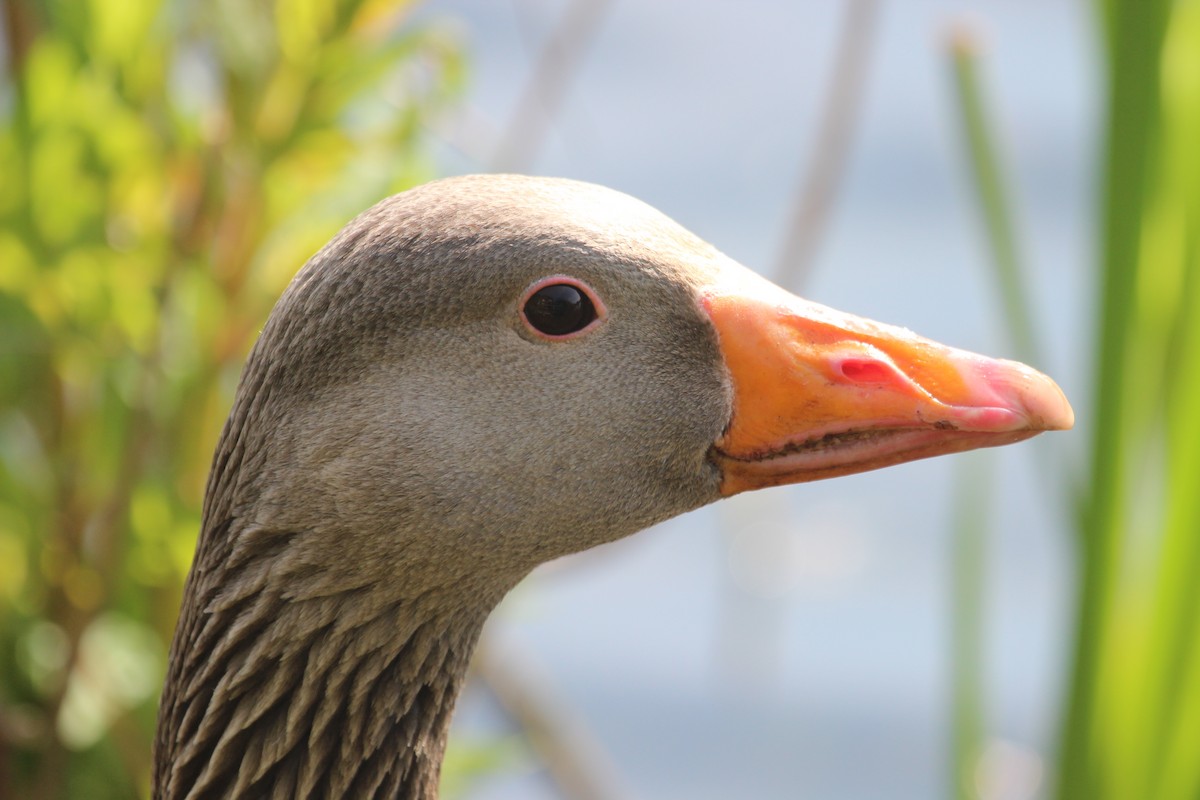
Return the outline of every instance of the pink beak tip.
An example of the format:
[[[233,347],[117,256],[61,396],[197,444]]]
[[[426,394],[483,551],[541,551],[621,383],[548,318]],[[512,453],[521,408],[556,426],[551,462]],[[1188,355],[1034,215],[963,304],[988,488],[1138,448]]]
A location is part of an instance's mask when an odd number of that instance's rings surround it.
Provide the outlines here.
[[[1069,430],[1074,426],[1074,412],[1062,389],[1049,377],[1023,364],[1010,361],[1002,361],[1004,368],[991,376],[993,386],[1011,405],[1014,410],[1019,410],[1028,422],[1028,428],[1036,431]]]

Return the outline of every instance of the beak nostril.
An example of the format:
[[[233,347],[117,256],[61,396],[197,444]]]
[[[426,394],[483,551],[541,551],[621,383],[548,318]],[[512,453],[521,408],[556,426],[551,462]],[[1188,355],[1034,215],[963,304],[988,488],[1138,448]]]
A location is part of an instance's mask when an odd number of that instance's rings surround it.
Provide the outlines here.
[[[845,378],[856,383],[891,383],[894,379],[894,369],[886,363],[872,359],[860,359],[844,359],[840,365],[840,371]]]

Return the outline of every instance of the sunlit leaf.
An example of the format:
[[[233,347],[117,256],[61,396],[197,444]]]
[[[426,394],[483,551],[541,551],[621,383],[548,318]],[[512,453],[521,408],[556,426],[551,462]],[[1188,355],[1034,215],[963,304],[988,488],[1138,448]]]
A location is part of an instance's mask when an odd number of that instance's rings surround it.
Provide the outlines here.
[[[446,78],[435,69],[412,95],[406,115],[373,112],[369,131],[354,127],[344,110],[359,104],[385,109],[405,61],[421,58],[426,34],[397,32],[398,17],[382,14],[378,28],[363,27],[360,3],[323,0],[179,2],[175,0],[13,0],[38,26],[0,113],[0,552],[0,704],[4,713],[5,762],[23,765],[0,795],[27,796],[34,784],[54,797],[123,798],[147,792],[155,698],[183,581],[194,552],[205,476],[243,359],[275,298],[300,265],[345,221],[387,191],[413,183],[421,172],[419,130],[410,117],[448,97]],[[363,154],[386,146],[392,154],[361,181]],[[445,64],[455,60],[445,43],[437,45]]]

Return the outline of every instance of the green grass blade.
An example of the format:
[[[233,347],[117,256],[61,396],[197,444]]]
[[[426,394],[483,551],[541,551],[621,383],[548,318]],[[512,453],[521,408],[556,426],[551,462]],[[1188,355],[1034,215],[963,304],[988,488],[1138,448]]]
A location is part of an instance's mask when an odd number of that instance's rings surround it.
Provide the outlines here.
[[[954,537],[952,620],[953,678],[953,796],[959,800],[975,800],[978,796],[975,779],[978,763],[984,744],[984,606],[990,510],[992,504],[993,460],[990,453],[975,453],[964,456],[956,487],[953,520]]]
[[[1060,748],[1057,797],[1061,800],[1093,800],[1104,795],[1102,768],[1096,750],[1096,711],[1105,629],[1110,616],[1114,589],[1114,563],[1124,538],[1122,524],[1126,506],[1127,408],[1133,315],[1135,307],[1142,222],[1158,117],[1159,62],[1169,4],[1164,0],[1115,0],[1103,4],[1109,48],[1108,103],[1103,151],[1102,268],[1097,337],[1098,341],[1088,497],[1078,543],[1081,565],[1073,671]]]
[[[951,40],[953,72],[959,109],[977,196],[980,204],[997,282],[1009,331],[1019,358],[1029,363],[1042,364],[1038,339],[1023,280],[1016,234],[996,149],[991,134],[977,68],[977,46],[973,37],[966,31],[958,31]]]

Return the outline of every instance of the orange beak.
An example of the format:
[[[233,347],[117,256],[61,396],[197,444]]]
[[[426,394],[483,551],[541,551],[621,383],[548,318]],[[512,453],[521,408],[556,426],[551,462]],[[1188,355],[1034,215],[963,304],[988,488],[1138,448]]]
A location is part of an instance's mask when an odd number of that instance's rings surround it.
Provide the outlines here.
[[[733,414],[729,427],[715,444],[714,455],[723,475],[721,493],[727,496],[751,489],[845,475],[932,456],[1021,441],[1043,431],[1070,429],[1074,421],[1072,409],[1058,386],[1048,377],[1018,362],[993,359],[938,344],[903,329],[859,318],[804,300],[752,275],[734,289],[715,287],[704,291],[701,302],[715,326],[733,387]]]

